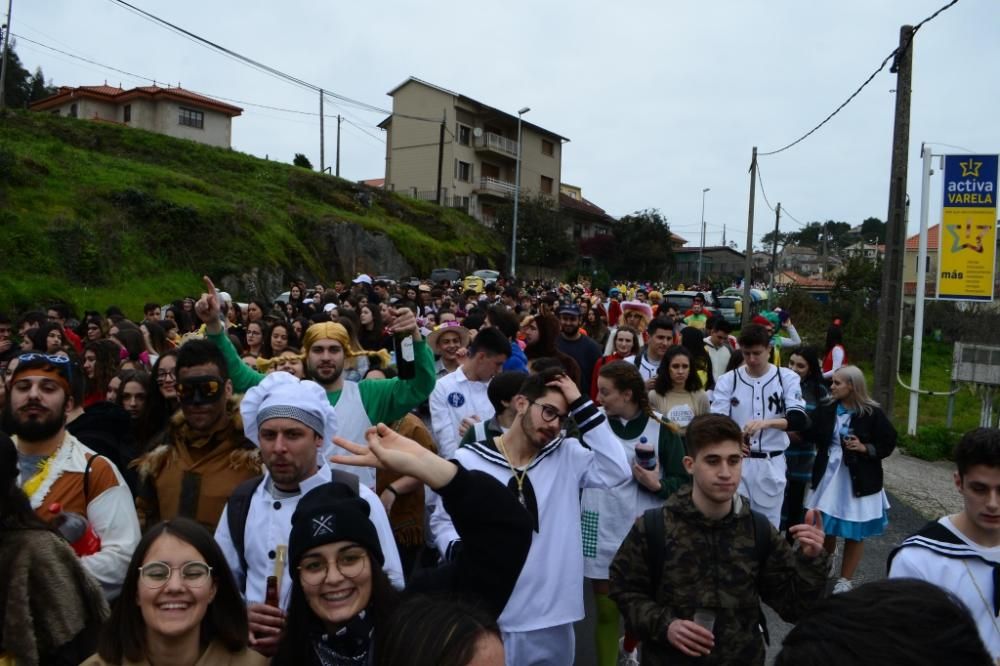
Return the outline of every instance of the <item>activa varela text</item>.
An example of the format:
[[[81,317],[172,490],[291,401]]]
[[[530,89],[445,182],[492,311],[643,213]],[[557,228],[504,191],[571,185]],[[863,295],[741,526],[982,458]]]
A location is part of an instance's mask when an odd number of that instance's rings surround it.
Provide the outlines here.
[[[969,180],[952,181],[948,183],[946,195],[949,204],[972,204],[984,206],[994,206],[994,183],[990,181]]]

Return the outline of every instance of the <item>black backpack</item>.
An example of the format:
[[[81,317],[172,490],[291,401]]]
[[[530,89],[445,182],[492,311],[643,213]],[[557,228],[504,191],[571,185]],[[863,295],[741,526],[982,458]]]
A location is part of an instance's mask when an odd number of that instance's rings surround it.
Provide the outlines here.
[[[648,566],[651,577],[653,596],[659,588],[663,566],[666,556],[665,530],[662,507],[655,507],[644,511],[643,521],[646,534]],[[754,534],[754,554],[758,564],[758,580],[771,553],[770,523],[764,514],[751,509]],[[770,645],[765,613],[760,609],[758,622],[766,644]]]
[[[248,567],[245,555],[245,529],[253,495],[265,477],[261,475],[247,480],[237,486],[227,502],[226,517],[231,539],[239,557],[244,576],[248,573]],[[349,487],[355,495],[359,495],[360,480],[357,475],[338,469],[331,469],[332,475],[330,483],[340,483]]]

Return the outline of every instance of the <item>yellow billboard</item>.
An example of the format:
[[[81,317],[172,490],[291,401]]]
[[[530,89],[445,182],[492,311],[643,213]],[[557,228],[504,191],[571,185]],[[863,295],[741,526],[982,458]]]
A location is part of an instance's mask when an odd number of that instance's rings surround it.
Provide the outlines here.
[[[998,156],[994,155],[947,155],[945,159],[944,182],[944,204],[940,229],[939,252],[938,299],[992,301],[994,292],[995,261],[996,257],[997,191]]]

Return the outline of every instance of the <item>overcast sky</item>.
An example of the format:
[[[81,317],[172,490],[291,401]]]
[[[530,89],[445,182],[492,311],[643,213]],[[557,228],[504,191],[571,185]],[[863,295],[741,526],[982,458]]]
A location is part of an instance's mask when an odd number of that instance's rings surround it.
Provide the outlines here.
[[[569,138],[563,153],[563,181],[583,187],[584,196],[617,217],[642,208],[659,208],[675,232],[698,245],[703,188],[709,245],[720,243],[724,224],[728,239],[745,246],[751,147],[766,151],[783,147],[812,128],[849,96],[897,45],[900,25],[920,22],[948,0],[801,0],[688,2],[653,0],[625,2],[512,0],[502,3],[395,0],[367,2],[220,0],[131,0],[133,4],[215,42],[329,90],[383,108],[392,108],[387,92],[411,75],[508,111],[529,105],[528,120]],[[13,33],[116,68],[220,97],[316,114],[318,95],[246,67],[132,13],[111,0],[14,0]],[[915,40],[908,193],[914,202],[909,229],[916,233],[920,199],[920,142],[935,142],[934,152],[1000,152],[1000,1],[963,0],[920,29]],[[857,224],[868,216],[886,219],[895,81],[887,66],[852,103],[820,130],[794,148],[759,161],[766,196],[801,222],[831,219]],[[240,104],[246,111],[232,123],[234,149],[287,162],[299,151],[319,165],[318,118]],[[384,133],[375,127],[385,115],[327,103],[327,114],[345,113],[351,123],[342,126],[342,176],[354,180],[384,176]],[[17,51],[29,70],[39,66],[56,85],[146,85],[150,82],[84,63],[21,40]],[[773,227],[774,217],[757,190],[755,239]],[[931,225],[940,214],[940,179],[933,180]],[[327,122],[326,163],[333,163],[335,122]],[[791,218],[782,219],[784,230],[798,228]]]

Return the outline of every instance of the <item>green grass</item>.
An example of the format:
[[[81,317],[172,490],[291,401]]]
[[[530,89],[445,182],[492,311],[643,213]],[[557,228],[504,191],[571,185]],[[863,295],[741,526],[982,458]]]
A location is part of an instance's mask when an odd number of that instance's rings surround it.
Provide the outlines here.
[[[350,276],[328,274],[329,259],[315,239],[328,225],[353,224],[388,237],[416,272],[426,275],[433,267],[453,264],[456,257],[474,255],[482,265],[495,265],[504,248],[497,235],[460,211],[371,189],[374,204],[366,210],[354,198],[361,187],[351,182],[231,151],[127,128],[35,113],[15,112],[0,117],[0,226],[3,230],[4,249],[0,272],[0,310],[20,310],[60,298],[82,310],[116,304],[132,315],[144,301],[165,301],[199,290],[198,277],[204,273],[220,276],[256,268],[281,269],[296,275],[304,271],[322,282]]]
[[[920,395],[918,403],[917,437],[906,435],[909,412],[909,392],[897,383],[895,390],[893,422],[900,436],[900,446],[912,455],[930,460],[950,458],[952,447],[961,434],[978,426],[981,406],[979,398],[967,387],[963,386],[956,395],[951,431],[946,428],[948,397]],[[953,344],[931,340],[925,338],[923,346],[920,389],[934,391],[949,391]],[[912,346],[903,344],[900,374],[906,384],[910,382],[910,357]],[[873,381],[871,364],[861,363],[870,388]]]

